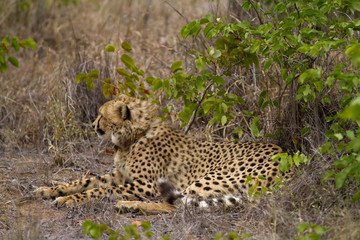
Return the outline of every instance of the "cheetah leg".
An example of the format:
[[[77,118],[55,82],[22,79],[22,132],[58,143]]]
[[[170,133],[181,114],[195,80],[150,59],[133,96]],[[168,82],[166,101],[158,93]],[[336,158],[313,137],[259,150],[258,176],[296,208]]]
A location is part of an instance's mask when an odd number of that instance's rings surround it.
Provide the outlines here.
[[[176,207],[165,202],[153,202],[133,201],[118,201],[116,205],[116,206],[121,212],[126,211],[139,211],[147,214],[151,214],[168,213],[172,211],[176,210]]]
[[[56,198],[53,204],[60,206],[65,206],[70,207],[82,204],[94,200],[99,200],[104,198],[113,199],[118,199],[135,200],[139,201],[143,200],[147,197],[155,197],[156,193],[154,188],[151,184],[150,188],[148,183],[147,186],[149,188],[144,191],[144,186],[139,185],[137,181],[136,184],[132,183],[127,183],[123,185],[113,187],[95,188],[81,193],[77,193],[72,195],[61,197]]]
[[[72,194],[84,192],[84,191],[98,187],[106,187],[117,186],[125,183],[125,178],[119,171],[115,171],[111,174],[107,174],[103,176],[94,177],[83,179],[78,180],[66,185],[60,185],[53,187],[41,187],[35,190],[34,192],[37,197],[47,198],[51,198],[60,196],[64,196]]]

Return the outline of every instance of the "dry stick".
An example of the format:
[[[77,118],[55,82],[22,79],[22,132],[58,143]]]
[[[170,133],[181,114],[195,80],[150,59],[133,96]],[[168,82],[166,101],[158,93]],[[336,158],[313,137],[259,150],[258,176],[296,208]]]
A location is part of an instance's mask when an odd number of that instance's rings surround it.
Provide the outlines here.
[[[200,106],[203,101],[207,91],[212,85],[214,83],[210,83],[205,89],[201,96],[201,98],[198,104],[198,105],[192,115],[190,120],[185,129],[184,133],[187,134],[187,133],[190,129],[190,128],[194,121],[196,116],[196,114]]]

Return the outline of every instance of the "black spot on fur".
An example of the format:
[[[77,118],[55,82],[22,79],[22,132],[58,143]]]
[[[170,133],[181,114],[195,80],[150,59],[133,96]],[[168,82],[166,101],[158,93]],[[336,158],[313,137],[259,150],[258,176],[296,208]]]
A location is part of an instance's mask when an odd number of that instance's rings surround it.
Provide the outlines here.
[[[90,179],[87,179],[83,187],[86,188],[88,187],[90,183]]]

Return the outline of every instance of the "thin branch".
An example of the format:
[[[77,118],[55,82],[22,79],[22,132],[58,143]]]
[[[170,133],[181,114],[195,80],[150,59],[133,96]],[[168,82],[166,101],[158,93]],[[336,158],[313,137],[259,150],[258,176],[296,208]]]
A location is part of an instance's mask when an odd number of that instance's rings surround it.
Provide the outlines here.
[[[295,2],[294,6],[296,11],[297,11],[298,16],[299,20],[301,17],[299,9],[298,10],[297,5]],[[302,30],[302,26],[300,22],[298,29],[298,35],[300,30],[301,28]]]
[[[189,122],[186,127],[184,133],[187,134],[187,133],[190,129],[190,128],[194,121],[196,116],[196,114],[200,106],[203,101],[207,91],[212,85],[212,83],[210,83],[205,89],[201,96],[201,98],[198,104],[198,105],[192,115]]]
[[[255,6],[251,0],[249,0],[250,3],[254,9],[256,13],[258,18],[261,25],[263,24],[263,22],[260,16],[260,15],[257,10]]]
[[[167,4],[175,11],[183,18],[184,18],[184,19],[188,25],[189,22],[188,19],[179,11],[167,1],[164,2]]]

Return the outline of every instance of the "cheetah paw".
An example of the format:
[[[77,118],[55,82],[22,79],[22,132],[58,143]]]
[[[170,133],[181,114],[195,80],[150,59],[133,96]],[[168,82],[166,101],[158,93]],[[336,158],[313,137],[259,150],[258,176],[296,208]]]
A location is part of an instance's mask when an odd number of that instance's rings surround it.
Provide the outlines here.
[[[55,197],[57,196],[57,192],[55,191],[53,187],[40,187],[35,190],[34,191],[35,196],[39,198],[48,198]]]
[[[63,197],[58,197],[51,203],[54,205],[60,207],[64,206],[70,208],[75,206],[76,205],[74,199],[73,200],[70,196],[67,196]]]

